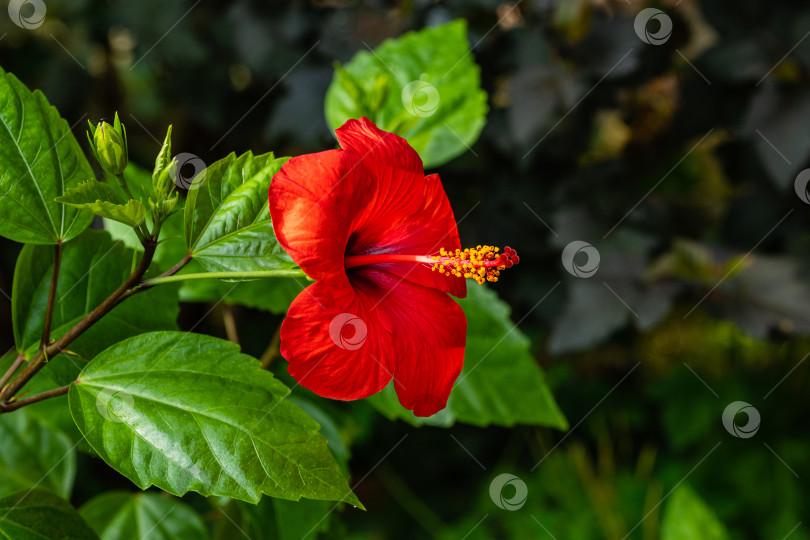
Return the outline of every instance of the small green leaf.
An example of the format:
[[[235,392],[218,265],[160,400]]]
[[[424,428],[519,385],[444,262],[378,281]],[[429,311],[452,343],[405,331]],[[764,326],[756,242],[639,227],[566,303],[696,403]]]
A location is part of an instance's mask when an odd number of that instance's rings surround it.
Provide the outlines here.
[[[267,199],[267,194],[271,180],[288,158],[275,158],[272,153],[255,156],[249,152],[239,157],[232,154],[206,168],[204,178],[199,188],[189,191],[185,207],[185,234],[187,250],[209,271],[245,271],[290,269],[296,266],[278,243],[272,226]]]
[[[176,332],[155,332],[131,338],[107,349],[90,362],[67,394],[75,422],[99,456],[142,489],[155,485],[178,496],[193,490],[205,495],[225,496],[255,503],[265,494],[295,501],[302,497],[360,504],[349,488],[315,421],[286,398],[290,391],[252,358],[240,353],[238,345],[205,335]]]
[[[510,321],[510,307],[491,290],[473,284],[468,289],[468,297],[458,301],[464,310],[468,320],[467,339],[464,367],[444,410],[427,419],[419,419],[399,404],[392,384],[368,401],[389,419],[403,419],[414,425],[427,424],[449,426],[455,421],[481,426],[492,425],[511,426],[517,424],[543,425],[567,430],[568,424],[558,407],[546,383],[544,374],[531,354],[529,339]]]
[[[436,167],[467,151],[475,142],[484,126],[487,112],[487,95],[480,87],[480,70],[473,60],[466,35],[466,22],[459,20],[437,27],[408,33],[397,39],[386,41],[373,52],[361,51],[345,66],[337,68],[326,97],[326,117],[330,128],[337,129],[348,119],[366,116],[384,130],[394,132],[404,137],[421,156],[426,167]]]
[[[121,491],[109,491],[91,499],[78,510],[80,514],[102,540],[206,540],[208,536],[203,521],[195,511],[181,501],[154,493],[133,493]]]
[[[53,320],[52,338],[56,339],[65,333],[120,286],[131,273],[133,253],[119,242],[113,242],[107,232],[89,230],[64,246]],[[145,331],[177,329],[176,320],[179,310],[176,286],[163,286],[134,295],[119,305],[70,345],[69,350],[86,359],[91,358],[113,343]],[[53,264],[53,247],[25,245],[18,257],[12,290],[12,319],[17,350],[30,355],[37,346],[41,338]],[[63,374],[56,382],[61,385],[71,382],[80,371],[82,364],[76,357],[62,354],[66,360],[58,371]]]
[[[704,540],[725,540],[729,537],[727,531],[711,509],[688,485],[684,484],[676,488],[667,504],[662,520],[661,533],[661,540],[690,540],[696,538]]]
[[[66,435],[46,424],[26,409],[22,409],[13,413],[0,415],[0,492],[0,496],[5,496],[20,490],[36,486],[53,492],[66,499],[70,496],[76,473],[76,455],[73,444]]]
[[[0,216],[0,235],[18,242],[36,244],[53,244],[73,238],[89,226],[93,217],[53,201],[68,189],[94,176],[93,171],[66,122],[40,91],[32,92],[13,75],[7,73],[0,68]]]
[[[89,180],[73,188],[68,189],[65,194],[54,199],[58,202],[98,215],[102,217],[120,222],[131,227],[137,227],[143,222],[146,216],[146,209],[140,201],[135,200],[123,201],[115,190],[107,184],[93,180]]]
[[[98,537],[70,504],[54,494],[40,490],[24,490],[0,500],[0,537],[16,540],[98,540]]]

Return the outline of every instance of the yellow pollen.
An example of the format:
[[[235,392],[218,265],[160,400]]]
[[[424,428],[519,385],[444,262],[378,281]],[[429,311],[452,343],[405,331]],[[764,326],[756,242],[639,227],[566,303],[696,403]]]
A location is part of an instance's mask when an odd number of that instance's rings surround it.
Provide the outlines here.
[[[450,276],[474,279],[477,283],[482,284],[486,281],[491,282],[497,282],[501,271],[519,263],[519,258],[515,250],[506,247],[502,253],[498,247],[479,245],[475,248],[457,249],[451,252],[443,248],[439,249],[439,255],[430,256],[432,272],[437,270],[441,273]]]

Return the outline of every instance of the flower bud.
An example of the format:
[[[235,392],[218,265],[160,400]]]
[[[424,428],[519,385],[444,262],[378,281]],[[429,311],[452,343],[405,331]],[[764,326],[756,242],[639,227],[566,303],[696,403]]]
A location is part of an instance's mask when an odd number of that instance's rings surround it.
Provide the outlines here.
[[[128,154],[126,134],[125,128],[120,122],[116,113],[114,125],[104,122],[100,123],[96,126],[91,126],[92,138],[88,135],[94,154],[102,168],[108,173],[114,175],[118,175],[123,174],[128,162]]]

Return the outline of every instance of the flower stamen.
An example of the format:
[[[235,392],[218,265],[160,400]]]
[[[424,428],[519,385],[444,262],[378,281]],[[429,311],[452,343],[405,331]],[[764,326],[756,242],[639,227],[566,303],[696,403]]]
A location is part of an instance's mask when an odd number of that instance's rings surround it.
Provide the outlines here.
[[[458,249],[451,252],[442,248],[437,254],[430,256],[420,255],[384,254],[352,255],[344,258],[344,265],[345,269],[379,264],[398,263],[409,263],[426,264],[434,271],[453,277],[473,279],[481,285],[486,281],[497,282],[500,272],[519,263],[519,258],[515,250],[507,246],[502,252],[496,247],[479,245],[474,248]]]
[[[474,248],[458,249],[452,252],[441,248],[438,255],[432,256],[431,270],[452,276],[473,279],[481,285],[486,281],[491,282],[497,282],[501,271],[519,263],[519,258],[515,250],[506,246],[503,252],[499,253],[499,248],[486,245],[479,245]]]

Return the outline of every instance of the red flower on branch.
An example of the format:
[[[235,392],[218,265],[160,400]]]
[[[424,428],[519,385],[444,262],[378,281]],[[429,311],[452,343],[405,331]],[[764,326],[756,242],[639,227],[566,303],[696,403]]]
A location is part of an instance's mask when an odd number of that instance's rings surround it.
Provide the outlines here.
[[[517,254],[508,247],[501,253],[488,245],[462,251],[453,212],[437,174],[425,176],[421,159],[404,139],[378,129],[370,120],[350,120],[336,131],[341,148],[290,159],[274,178],[269,191],[270,211],[279,243],[314,282],[296,297],[281,328],[281,353],[289,362],[288,372],[303,386],[328,399],[355,400],[380,392],[392,379],[401,404],[419,416],[429,416],[445,408],[453,384],[462,369],[466,336],[466,319],[461,307],[447,295],[466,296],[465,278],[496,281],[500,271],[518,262]]]

